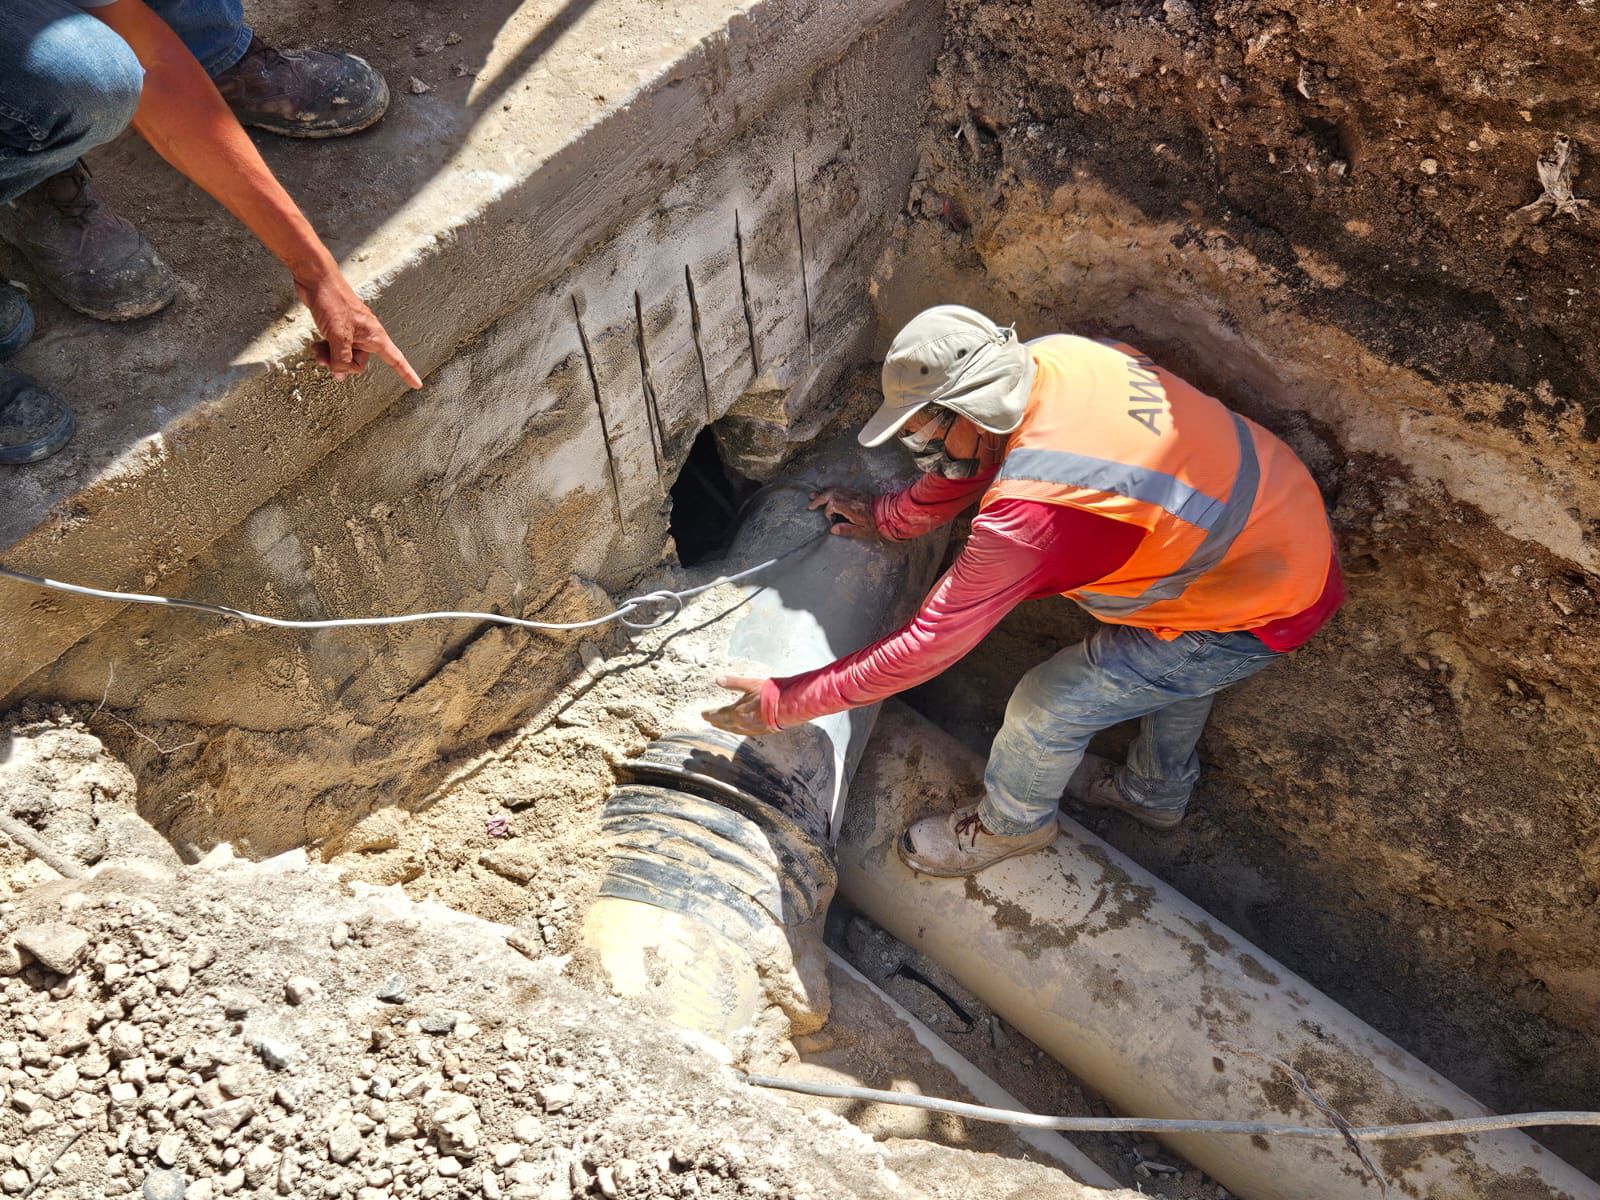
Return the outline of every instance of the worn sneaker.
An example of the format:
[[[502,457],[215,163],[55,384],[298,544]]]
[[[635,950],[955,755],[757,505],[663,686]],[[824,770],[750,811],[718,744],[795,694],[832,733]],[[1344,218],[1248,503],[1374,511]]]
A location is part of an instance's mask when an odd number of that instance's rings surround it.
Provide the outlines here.
[[[178,279],[133,225],[112,211],[93,184],[88,168],[81,161],[0,207],[0,235],[28,260],[49,290],[72,308],[96,319],[122,321],[149,315],[168,305],[178,293]]]
[[[1176,827],[1185,816],[1187,800],[1172,805],[1160,806],[1143,804],[1128,797],[1117,779],[1122,767],[1098,754],[1086,753],[1081,764],[1067,785],[1066,794],[1069,799],[1080,805],[1115,809],[1130,815],[1143,824],[1154,829],[1169,830]]]
[[[27,376],[8,368],[0,367],[0,465],[19,465],[37,461],[57,452],[70,440],[75,428],[75,418],[67,406]]]
[[[29,341],[34,331],[34,318],[31,307],[20,289],[0,281],[0,361],[17,354]]]
[[[973,874],[1005,859],[1041,849],[1053,843],[1060,830],[1054,819],[1039,830],[1016,836],[991,833],[982,823],[977,804],[922,819],[908,826],[896,843],[899,856],[912,870],[932,876],[955,877]]]
[[[317,138],[344,136],[368,128],[385,114],[390,94],[383,76],[358,55],[317,51],[278,51],[254,36],[241,60],[214,78],[217,89],[242,123],[290,137]]]

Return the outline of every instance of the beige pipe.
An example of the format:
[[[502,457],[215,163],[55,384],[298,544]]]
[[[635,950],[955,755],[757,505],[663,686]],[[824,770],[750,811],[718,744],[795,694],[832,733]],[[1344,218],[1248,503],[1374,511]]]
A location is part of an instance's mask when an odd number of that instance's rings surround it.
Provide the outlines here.
[[[1483,1106],[1082,827],[1063,817],[1061,838],[1047,850],[1007,861],[966,880],[917,876],[899,862],[893,843],[908,820],[981,796],[982,759],[908,709],[886,705],[852,787],[850,808],[838,846],[840,893],[884,928],[950,970],[965,986],[1124,1113],[1148,1117],[1327,1122],[1274,1068],[1228,1048],[1262,1052],[1295,1066],[1353,1126],[1483,1115]],[[1600,1200],[1600,1186],[1521,1133],[1508,1132],[1470,1137],[1370,1144],[1368,1150],[1395,1195],[1440,1200]],[[1375,1200],[1382,1191],[1356,1157],[1341,1144],[1192,1135],[1164,1138],[1172,1149],[1247,1200]]]

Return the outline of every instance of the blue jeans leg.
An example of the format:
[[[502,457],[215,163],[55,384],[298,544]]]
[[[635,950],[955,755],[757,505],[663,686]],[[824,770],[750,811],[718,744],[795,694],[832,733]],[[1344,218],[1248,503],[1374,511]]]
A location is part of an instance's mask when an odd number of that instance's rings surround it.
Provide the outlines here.
[[[66,0],[7,0],[0,4],[0,202],[8,202],[70,166],[81,154],[116,137],[132,119],[142,88],[143,72],[131,48],[104,24]]]
[[[208,73],[214,77],[237,63],[250,43],[252,32],[244,20],[240,0],[146,0],[150,7],[172,28]]]
[[[1104,625],[1083,642],[1065,649],[1022,677],[1008,704],[1004,724],[994,740],[985,776],[985,797],[979,809],[985,826],[994,832],[1014,835],[1038,829],[1054,818],[1062,794],[1095,732],[1124,720],[1144,718],[1121,782],[1131,800],[1165,806],[1183,803],[1200,773],[1196,748],[1215,692],[1268,666],[1278,656],[1250,633],[1191,632],[1168,642],[1136,627]]]
[[[1129,750],[1124,768],[1118,776],[1118,783],[1125,795],[1136,802],[1157,807],[1178,807],[1187,801],[1200,774],[1198,743],[1213,704],[1215,693],[1180,700],[1142,716],[1138,733]]]

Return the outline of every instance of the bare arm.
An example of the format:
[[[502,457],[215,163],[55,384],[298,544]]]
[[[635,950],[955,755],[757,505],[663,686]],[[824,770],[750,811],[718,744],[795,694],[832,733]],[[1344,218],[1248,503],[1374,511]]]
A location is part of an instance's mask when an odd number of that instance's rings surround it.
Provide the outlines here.
[[[410,387],[421,387],[421,380],[370,309],[357,296],[309,222],[271,172],[205,72],[175,33],[141,0],[120,0],[90,10],[129,44],[147,74],[133,125],[160,155],[234,214],[291,272],[299,298],[306,304],[327,344],[318,344],[317,355],[338,379],[362,371],[371,353],[388,363]]]

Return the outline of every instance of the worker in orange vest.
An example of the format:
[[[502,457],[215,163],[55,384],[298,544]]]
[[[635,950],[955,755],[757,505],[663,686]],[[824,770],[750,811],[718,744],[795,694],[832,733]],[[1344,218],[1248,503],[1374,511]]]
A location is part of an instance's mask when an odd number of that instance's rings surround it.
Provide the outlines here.
[[[881,497],[833,487],[812,495],[841,537],[905,539],[946,523],[977,499],[970,540],[909,623],[897,632],[828,666],[785,679],[718,678],[741,697],[705,716],[719,728],[752,736],[877,701],[928,680],[967,653],[1013,607],[1025,599],[1063,593],[1102,622],[1092,635],[1029,671],[1017,685],[991,750],[981,801],[913,822],[897,843],[904,862],[927,875],[960,876],[1053,843],[1062,793],[1080,804],[1117,809],[1156,829],[1171,829],[1182,819],[1199,772],[1197,745],[1214,696],[1307,641],[1342,604],[1344,589],[1328,518],[1313,478],[1283,441],[1124,345],[1059,334],[1026,342],[972,309],[946,304],[918,315],[896,336],[883,365],[883,403],[858,437],[870,447],[898,436],[924,473],[911,486]],[[1125,763],[1115,764],[1086,751],[1095,732],[1133,717],[1142,723]]]

